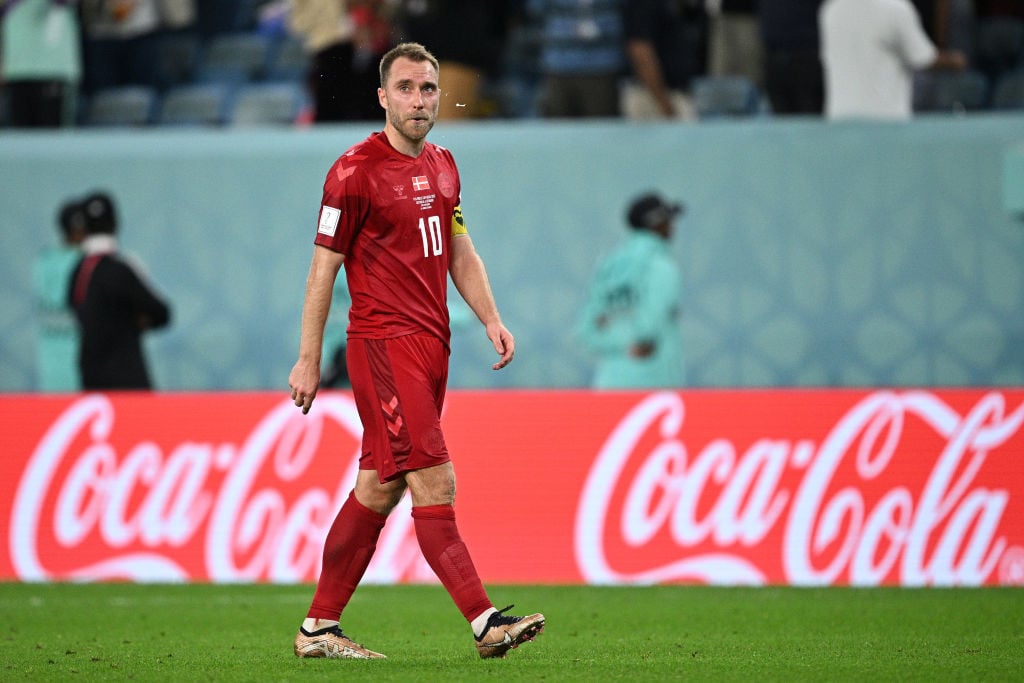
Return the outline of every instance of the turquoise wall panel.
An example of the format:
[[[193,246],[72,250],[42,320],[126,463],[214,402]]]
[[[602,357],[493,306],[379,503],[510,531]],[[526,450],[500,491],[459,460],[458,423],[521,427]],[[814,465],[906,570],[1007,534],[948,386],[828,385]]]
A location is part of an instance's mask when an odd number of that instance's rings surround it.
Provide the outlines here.
[[[431,139],[453,150],[463,172],[463,206],[471,233],[487,264],[500,307],[519,345],[515,364],[497,374],[490,370],[493,352],[478,325],[455,332],[451,384],[466,387],[570,387],[587,385],[592,364],[572,337],[573,320],[596,261],[622,238],[626,203],[638,192],[654,188],[690,206],[673,244],[685,271],[683,328],[690,383],[696,386],[1024,385],[1024,226],[1007,206],[1007,154],[1024,143],[1024,118],[1011,116],[918,119],[912,123],[834,124],[816,120],[762,120],[680,124],[506,122],[438,125]],[[55,209],[66,197],[105,187],[120,199],[123,248],[138,255],[174,306],[174,325],[146,341],[156,379],[162,389],[284,389],[297,346],[300,308],[324,174],[334,158],[375,127],[353,125],[301,130],[200,131],[196,130],[78,131],[54,135],[4,132],[0,139],[0,331],[0,391],[25,391],[35,386],[31,261],[41,246],[55,242]]]

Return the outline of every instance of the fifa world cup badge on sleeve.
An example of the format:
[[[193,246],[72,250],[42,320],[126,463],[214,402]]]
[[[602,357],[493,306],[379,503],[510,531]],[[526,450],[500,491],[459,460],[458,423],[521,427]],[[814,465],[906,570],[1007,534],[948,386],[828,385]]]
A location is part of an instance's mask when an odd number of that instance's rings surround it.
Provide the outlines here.
[[[341,213],[340,210],[323,204],[321,209],[320,218],[318,226],[318,232],[325,235],[334,237]]]

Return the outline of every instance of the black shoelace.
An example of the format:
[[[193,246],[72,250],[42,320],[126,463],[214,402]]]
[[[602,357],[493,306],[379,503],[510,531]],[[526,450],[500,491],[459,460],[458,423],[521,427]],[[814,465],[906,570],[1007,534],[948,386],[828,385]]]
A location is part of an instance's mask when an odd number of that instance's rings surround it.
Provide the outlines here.
[[[494,613],[489,617],[488,624],[488,628],[495,626],[514,624],[523,619],[521,617],[508,615],[507,617],[504,613],[513,608],[515,605],[510,605]]]

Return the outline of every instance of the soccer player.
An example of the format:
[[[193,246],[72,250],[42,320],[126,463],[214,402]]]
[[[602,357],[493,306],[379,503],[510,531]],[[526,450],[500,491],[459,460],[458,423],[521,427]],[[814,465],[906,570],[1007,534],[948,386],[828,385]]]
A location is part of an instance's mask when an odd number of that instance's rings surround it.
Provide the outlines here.
[[[321,574],[308,613],[294,641],[294,652],[298,657],[384,658],[347,637],[339,626],[339,618],[367,568],[388,515],[408,488],[412,497],[415,533],[423,555],[473,629],[477,651],[482,658],[499,657],[541,632],[546,619],[541,613],[519,618],[493,608],[457,527],[454,508],[455,476],[439,421],[447,384],[450,331],[447,305],[447,275],[480,321],[500,358],[492,367],[500,370],[513,359],[516,342],[499,315],[484,267],[463,222],[460,204],[460,177],[451,152],[425,140],[435,122],[439,106],[438,61],[420,44],[403,42],[384,55],[380,63],[379,105],[386,110],[385,128],[344,152],[327,173],[303,307],[298,359],[289,376],[292,398],[305,414],[311,407],[319,386],[323,332],[335,279],[343,263],[352,301],[348,331],[347,362],[355,401],[363,425],[362,452],[355,487],[339,512],[325,539]]]

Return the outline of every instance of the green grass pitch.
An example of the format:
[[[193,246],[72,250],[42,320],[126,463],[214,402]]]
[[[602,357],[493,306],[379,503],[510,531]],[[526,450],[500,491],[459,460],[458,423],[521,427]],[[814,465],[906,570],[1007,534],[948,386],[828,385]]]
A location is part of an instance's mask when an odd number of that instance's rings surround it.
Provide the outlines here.
[[[501,660],[479,660],[468,627],[439,586],[361,586],[348,607],[342,625],[354,639],[389,656],[385,661],[299,660],[292,655],[292,639],[312,595],[312,586],[239,585],[37,584],[0,583],[0,681],[470,681],[493,680],[546,681],[1024,681],[1024,588],[922,589],[644,587],[493,586],[488,589],[499,608],[514,601],[518,615],[542,610],[548,619],[544,633]]]

